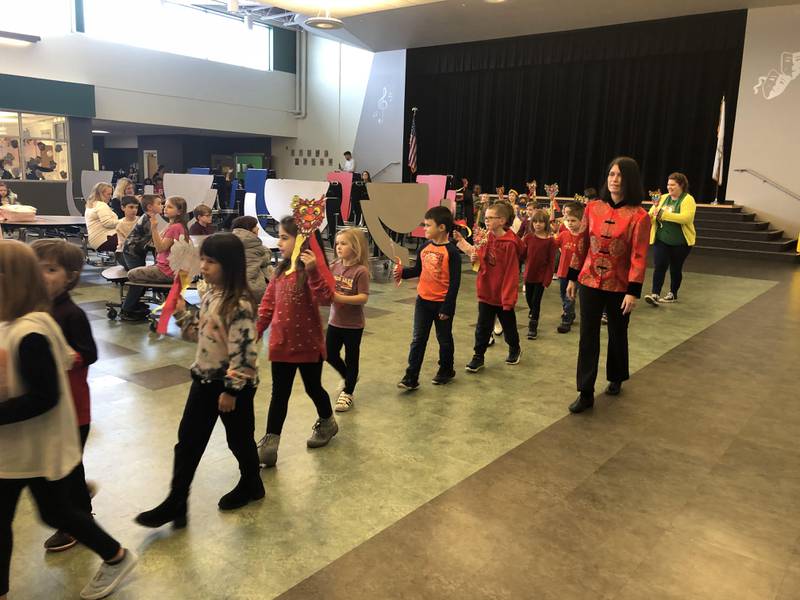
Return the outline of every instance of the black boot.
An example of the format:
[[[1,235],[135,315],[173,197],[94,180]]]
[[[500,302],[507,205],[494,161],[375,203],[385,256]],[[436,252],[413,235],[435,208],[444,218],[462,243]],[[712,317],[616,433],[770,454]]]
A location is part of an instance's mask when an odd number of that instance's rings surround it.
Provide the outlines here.
[[[136,516],[135,522],[145,527],[156,528],[163,526],[171,521],[175,529],[185,528],[188,520],[187,513],[187,502],[178,500],[169,497],[155,508],[151,510],[143,512]]]
[[[569,333],[571,329],[571,322],[567,320],[563,320],[557,328],[557,332],[562,334]]]
[[[247,481],[240,479],[235,488],[226,494],[219,500],[218,506],[220,510],[233,510],[244,506],[251,501],[258,500],[265,496],[265,491],[260,477],[256,477]]]
[[[581,393],[578,397],[569,407],[570,412],[574,414],[580,413],[584,411],[593,407],[594,403],[594,396],[585,396]]]
[[[620,394],[622,387],[622,382],[609,382],[609,383],[605,391],[605,394],[615,396]]]
[[[527,335],[527,339],[532,340],[537,338],[538,334],[538,321],[531,319],[529,322],[529,326]]]

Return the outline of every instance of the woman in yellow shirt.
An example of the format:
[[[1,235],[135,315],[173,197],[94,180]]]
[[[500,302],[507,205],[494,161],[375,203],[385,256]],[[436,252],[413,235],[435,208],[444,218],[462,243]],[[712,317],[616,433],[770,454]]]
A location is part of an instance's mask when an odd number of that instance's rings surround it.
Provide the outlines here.
[[[688,179],[684,174],[676,172],[669,175],[667,185],[668,193],[661,196],[660,200],[652,206],[649,212],[652,222],[650,242],[653,246],[654,270],[651,294],[645,296],[646,302],[656,308],[661,303],[673,303],[677,301],[678,293],[682,280],[682,267],[696,241],[696,234],[694,224],[696,205],[694,198],[688,193],[689,185]],[[670,272],[670,292],[664,297],[660,296],[668,268]]]

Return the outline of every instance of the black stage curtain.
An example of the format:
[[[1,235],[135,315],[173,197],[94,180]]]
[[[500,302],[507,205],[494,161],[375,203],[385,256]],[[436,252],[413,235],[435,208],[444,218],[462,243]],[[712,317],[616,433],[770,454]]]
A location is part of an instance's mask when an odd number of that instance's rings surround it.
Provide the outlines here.
[[[666,176],[676,170],[688,175],[691,191],[698,201],[714,200],[714,183],[711,179],[721,98],[726,95],[726,178],[738,91],[747,14],[744,10],[506,39],[407,50],[405,141],[409,137],[411,108],[417,106],[418,172],[463,175],[492,193],[498,184],[523,192],[525,181],[535,177],[541,195],[545,183],[559,182],[560,195],[572,195],[603,184],[607,163],[618,154],[633,156],[642,167],[645,189],[666,189]]]

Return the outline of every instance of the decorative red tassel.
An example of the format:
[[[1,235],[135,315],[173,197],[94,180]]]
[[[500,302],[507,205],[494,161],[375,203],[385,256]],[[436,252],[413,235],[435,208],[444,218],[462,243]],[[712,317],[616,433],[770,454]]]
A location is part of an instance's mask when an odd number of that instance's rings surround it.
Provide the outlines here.
[[[177,305],[177,301],[182,291],[182,283],[179,273],[175,278],[163,307],[156,329],[157,333],[162,335],[166,334],[169,321],[173,314]]]
[[[316,238],[316,235],[312,234],[310,237],[309,244],[312,251],[316,257],[317,267],[318,271],[329,287],[332,293],[335,292],[336,288],[335,280],[326,262],[325,255]]]

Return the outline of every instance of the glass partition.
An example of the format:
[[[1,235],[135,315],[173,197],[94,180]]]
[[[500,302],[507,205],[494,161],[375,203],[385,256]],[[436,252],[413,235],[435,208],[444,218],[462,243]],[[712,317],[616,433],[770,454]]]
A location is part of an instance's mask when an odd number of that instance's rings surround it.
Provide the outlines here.
[[[25,173],[21,163],[20,150],[19,121],[19,113],[11,112],[0,112],[0,159],[2,163],[0,166],[0,178],[7,179],[11,178],[18,179]]]

